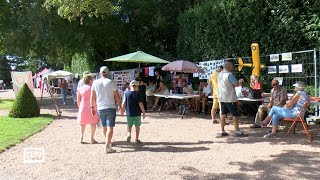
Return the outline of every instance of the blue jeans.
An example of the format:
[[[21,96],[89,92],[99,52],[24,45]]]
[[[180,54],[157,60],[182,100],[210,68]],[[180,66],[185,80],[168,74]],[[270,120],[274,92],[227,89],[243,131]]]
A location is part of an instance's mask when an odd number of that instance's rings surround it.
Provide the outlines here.
[[[72,89],[72,93],[73,101],[76,102],[77,102],[77,91]]]
[[[100,121],[100,125],[103,126],[114,127],[115,125],[116,113],[116,109],[114,108],[108,108],[106,109],[98,110],[99,119]]]
[[[297,116],[293,114],[292,110],[282,107],[278,106],[273,106],[270,111],[268,115],[271,116],[272,124],[275,125],[279,125],[280,120],[284,118],[294,118]]]
[[[66,103],[67,90],[65,89],[61,89],[61,92],[63,103]]]

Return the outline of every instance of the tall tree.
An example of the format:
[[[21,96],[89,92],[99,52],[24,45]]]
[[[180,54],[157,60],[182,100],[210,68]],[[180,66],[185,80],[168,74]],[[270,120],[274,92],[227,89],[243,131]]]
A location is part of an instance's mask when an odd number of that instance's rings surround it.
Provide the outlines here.
[[[11,69],[7,59],[5,56],[1,57],[0,55],[0,80],[3,80],[4,83],[9,83],[10,81],[10,71]]]

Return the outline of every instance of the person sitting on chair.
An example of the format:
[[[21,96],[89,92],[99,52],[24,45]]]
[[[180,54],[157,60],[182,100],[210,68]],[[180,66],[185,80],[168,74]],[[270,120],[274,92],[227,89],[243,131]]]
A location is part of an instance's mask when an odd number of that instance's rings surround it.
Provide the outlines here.
[[[236,94],[238,99],[240,98],[249,98],[250,96],[250,89],[248,87],[244,86],[245,81],[243,80],[245,79],[239,79],[239,86],[235,87]],[[252,111],[252,104],[251,106],[250,102],[246,102],[240,101],[238,100],[238,108],[240,112],[244,115],[249,115]]]
[[[239,86],[235,87],[236,93],[236,94],[238,98],[249,97],[250,89],[244,86],[244,79],[239,79]]]
[[[310,98],[308,94],[304,91],[305,83],[301,81],[297,81],[293,86],[295,87],[295,91],[296,91],[295,95],[291,98],[291,100],[286,103],[283,107],[277,106],[273,106],[270,111],[268,115],[263,122],[262,120],[260,124],[262,126],[263,126],[267,124],[271,121],[272,121],[272,132],[264,136],[266,138],[275,136],[277,131],[280,120],[284,118],[296,118],[300,111],[303,107],[305,103],[310,101]]]
[[[157,93],[162,94],[169,94],[169,90],[168,89],[163,82],[164,81],[160,81],[159,85],[159,89],[155,92]],[[152,110],[155,110],[158,106],[159,101],[161,97],[156,97],[154,107],[153,105]]]
[[[256,113],[255,122],[251,127],[252,128],[261,128],[260,123],[262,120],[264,113],[269,112],[272,107],[275,106],[284,106],[288,98],[287,91],[285,88],[279,85],[279,81],[277,79],[273,79],[271,82],[273,88],[271,89],[270,96],[270,100],[268,104],[266,105],[260,105],[258,109],[258,112]]]
[[[202,113],[205,114],[205,109],[207,104],[208,98],[209,95],[210,97],[211,93],[211,88],[208,84],[207,80],[205,79],[203,79],[203,88],[201,93],[200,94],[200,98],[202,101]]]

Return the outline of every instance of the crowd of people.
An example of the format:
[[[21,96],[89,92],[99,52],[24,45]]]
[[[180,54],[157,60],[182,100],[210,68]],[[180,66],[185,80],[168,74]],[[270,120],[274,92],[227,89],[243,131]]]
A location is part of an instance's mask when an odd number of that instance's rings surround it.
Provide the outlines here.
[[[83,137],[86,125],[91,125],[91,143],[96,143],[94,136],[97,124],[101,125],[106,141],[105,153],[111,153],[115,152],[111,144],[115,122],[117,109],[122,116],[126,113],[127,120],[127,142],[131,144],[131,133],[133,125],[135,126],[135,142],[138,144],[142,143],[139,138],[140,133],[141,119],[145,118],[148,107],[147,103],[151,97],[155,98],[151,109],[155,110],[159,105],[160,101],[160,97],[153,97],[152,93],[159,93],[168,94],[173,93],[194,94],[198,94],[197,98],[184,99],[182,102],[200,113],[205,113],[208,103],[209,96],[213,99],[211,111],[212,122],[221,126],[221,137],[230,135],[225,130],[227,115],[231,115],[235,130],[235,137],[244,137],[249,136],[239,128],[239,108],[243,108],[237,99],[246,97],[253,98],[255,89],[259,93],[263,92],[262,87],[257,76],[253,75],[250,78],[250,87],[246,87],[244,78],[237,80],[233,73],[234,68],[232,62],[227,62],[222,66],[218,67],[216,72],[211,75],[209,81],[205,80],[201,80],[198,92],[193,91],[192,86],[182,79],[179,86],[173,82],[171,90],[165,85],[164,80],[159,71],[155,71],[155,80],[146,81],[142,73],[133,81],[124,84],[121,94],[118,92],[118,88],[113,80],[109,78],[109,70],[107,66],[100,67],[100,78],[96,80],[89,74],[85,74],[81,81],[73,80],[72,86],[73,92],[77,94],[73,96],[74,102],[78,105],[79,109],[77,120],[80,126],[80,142],[83,143]],[[272,137],[276,134],[279,122],[284,117],[294,118],[306,102],[310,100],[309,96],[304,90],[304,83],[299,81],[293,85],[295,88],[296,94],[289,100],[286,89],[279,85],[277,78],[271,81],[272,88],[270,94],[270,99],[268,104],[262,104],[258,107],[254,124],[250,127],[255,128],[263,127],[271,121],[272,123],[272,131],[263,137]],[[59,88],[65,88],[64,81],[62,81]],[[218,119],[216,114],[220,108]],[[65,92],[61,91],[62,95]],[[263,116],[267,113],[266,117]]]

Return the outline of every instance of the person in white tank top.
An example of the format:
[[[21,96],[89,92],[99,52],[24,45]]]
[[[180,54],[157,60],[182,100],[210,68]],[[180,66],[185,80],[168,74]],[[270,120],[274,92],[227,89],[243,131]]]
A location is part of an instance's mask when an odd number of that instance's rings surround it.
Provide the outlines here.
[[[222,130],[221,136],[228,136],[229,134],[225,132],[226,116],[229,111],[232,115],[236,133],[235,132],[235,136],[240,137],[244,137],[248,136],[240,130],[238,122],[237,98],[235,88],[239,85],[238,81],[231,72],[233,71],[233,64],[230,62],[226,62],[223,69],[218,75],[218,99],[220,103],[220,107],[221,113],[220,122]]]

